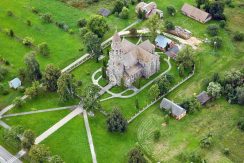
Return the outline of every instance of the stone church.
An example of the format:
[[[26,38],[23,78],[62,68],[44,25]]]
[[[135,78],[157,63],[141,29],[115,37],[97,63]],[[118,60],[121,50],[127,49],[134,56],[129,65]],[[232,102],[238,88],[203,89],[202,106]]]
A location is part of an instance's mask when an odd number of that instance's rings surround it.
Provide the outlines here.
[[[122,80],[124,84],[124,85],[128,87],[139,78],[143,77],[148,78],[155,73],[160,70],[160,59],[159,55],[155,53],[155,46],[148,40],[145,41],[138,45],[136,45],[132,43],[125,39],[121,39],[118,33],[116,33],[113,37],[112,39],[111,50],[109,54],[109,58],[107,70],[106,72],[110,82],[111,83],[115,85],[121,85]]]

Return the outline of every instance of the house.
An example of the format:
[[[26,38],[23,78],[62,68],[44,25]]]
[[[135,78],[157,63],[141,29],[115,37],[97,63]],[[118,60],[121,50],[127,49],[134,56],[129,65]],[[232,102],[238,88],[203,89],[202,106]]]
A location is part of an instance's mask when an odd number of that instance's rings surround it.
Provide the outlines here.
[[[7,162],[16,163],[22,163],[22,161],[21,161],[17,158],[14,156],[4,148],[1,146],[0,147],[0,162],[3,163],[9,163]]]
[[[198,101],[202,104],[200,105],[203,105],[207,103],[211,98],[207,93],[208,92],[204,91],[202,92],[198,95],[197,96]]]
[[[167,51],[165,53],[166,55],[175,60],[176,60],[177,54],[178,54],[180,50],[179,45],[175,45]]]
[[[185,3],[181,9],[182,13],[187,16],[192,18],[202,23],[205,23],[212,19],[212,16],[208,13],[193,6],[186,3]]]
[[[168,49],[172,48],[174,44],[174,42],[166,37],[161,35],[158,35],[155,40],[155,44],[157,48],[163,51],[168,51]]]
[[[9,85],[11,89],[12,88],[16,89],[21,86],[21,80],[18,78],[14,78],[13,80],[9,81]]]
[[[177,27],[176,25],[174,30],[169,30],[168,32],[176,36],[180,37],[184,39],[189,39],[192,35],[192,33],[188,30],[178,26]]]
[[[116,33],[112,38],[111,50],[109,53],[109,58],[107,70],[106,72],[109,79],[109,82],[114,85],[121,85],[121,84],[123,80],[124,85],[128,87],[132,85],[133,82],[142,77],[148,78],[160,70],[160,59],[159,55],[155,53],[155,46],[148,40],[145,41],[138,45],[132,43],[125,39],[121,39],[118,33]]]
[[[157,8],[157,4],[155,2],[151,2],[147,4],[148,3],[142,2],[140,2],[136,7],[136,12],[137,14],[140,10],[141,11],[145,13],[145,17],[148,18],[152,15],[157,14],[158,14],[160,18],[163,18],[163,11],[162,11],[158,9]]]
[[[160,108],[163,108],[168,111],[171,112],[172,116],[176,118],[178,120],[179,120],[185,116],[186,114],[186,110],[180,106],[169,100],[165,98],[163,98],[162,102],[160,104]]]
[[[108,17],[111,13],[111,11],[107,9],[103,8],[101,8],[98,13],[103,16],[106,17]]]

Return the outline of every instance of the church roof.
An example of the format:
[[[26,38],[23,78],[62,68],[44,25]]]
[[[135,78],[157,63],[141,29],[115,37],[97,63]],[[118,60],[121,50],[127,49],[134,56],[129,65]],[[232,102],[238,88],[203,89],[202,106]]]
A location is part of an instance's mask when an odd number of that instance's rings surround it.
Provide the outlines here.
[[[145,41],[140,44],[139,43],[139,47],[140,47],[145,50],[149,52],[152,52],[155,48],[155,46],[148,40]]]

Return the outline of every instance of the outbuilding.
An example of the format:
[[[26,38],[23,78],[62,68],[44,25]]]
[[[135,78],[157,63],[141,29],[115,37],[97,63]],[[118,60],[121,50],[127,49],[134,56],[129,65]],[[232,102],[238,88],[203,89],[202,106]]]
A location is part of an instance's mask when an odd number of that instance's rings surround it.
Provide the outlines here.
[[[211,98],[207,93],[208,92],[204,91],[202,92],[198,95],[197,96],[198,101],[202,104],[200,105],[203,105],[207,103]]]
[[[16,89],[20,87],[21,85],[21,80],[18,78],[14,78],[13,80],[9,81],[9,87],[12,88]]]
[[[174,117],[178,120],[179,120],[185,116],[186,114],[186,110],[180,106],[169,100],[165,98],[164,97],[161,103],[160,102],[160,106],[161,110],[163,108],[168,111],[171,112],[172,116]]]
[[[174,42],[166,37],[161,35],[158,35],[155,40],[156,47],[161,50],[164,51],[168,51],[168,49],[173,47],[174,46]]]

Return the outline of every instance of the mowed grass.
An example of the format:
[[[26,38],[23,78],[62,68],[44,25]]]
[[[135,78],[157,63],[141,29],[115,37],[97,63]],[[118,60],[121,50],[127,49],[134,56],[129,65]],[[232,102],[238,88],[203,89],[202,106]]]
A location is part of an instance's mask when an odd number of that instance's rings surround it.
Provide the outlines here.
[[[237,121],[240,115],[244,115],[244,113],[241,107],[242,106],[234,105],[230,107],[228,103],[223,99],[222,99],[215,102],[211,103],[200,111],[192,115],[188,115],[179,121],[172,118],[169,122],[169,126],[162,126],[163,120],[162,116],[164,113],[158,109],[154,107],[150,114],[146,114],[138,127],[137,136],[139,143],[145,151],[145,152],[151,156],[154,161],[177,162],[181,162],[177,157],[183,152],[199,152],[207,161],[212,162],[221,162],[225,160],[236,162],[240,162],[244,159],[242,154],[243,148],[242,143],[237,142],[243,142],[243,134],[237,127]],[[198,146],[201,139],[209,133],[213,133],[213,140],[214,144],[212,148],[208,150],[202,149]],[[159,130],[161,134],[160,140],[156,143],[153,139],[153,131]],[[222,153],[224,148],[228,148],[233,152],[227,157]]]
[[[60,129],[52,135],[42,142],[47,146],[49,146],[52,153],[56,154],[61,156],[65,162],[74,162],[91,163],[92,159],[88,142],[87,134],[85,128],[84,121],[82,115],[76,117],[66,124]]]

